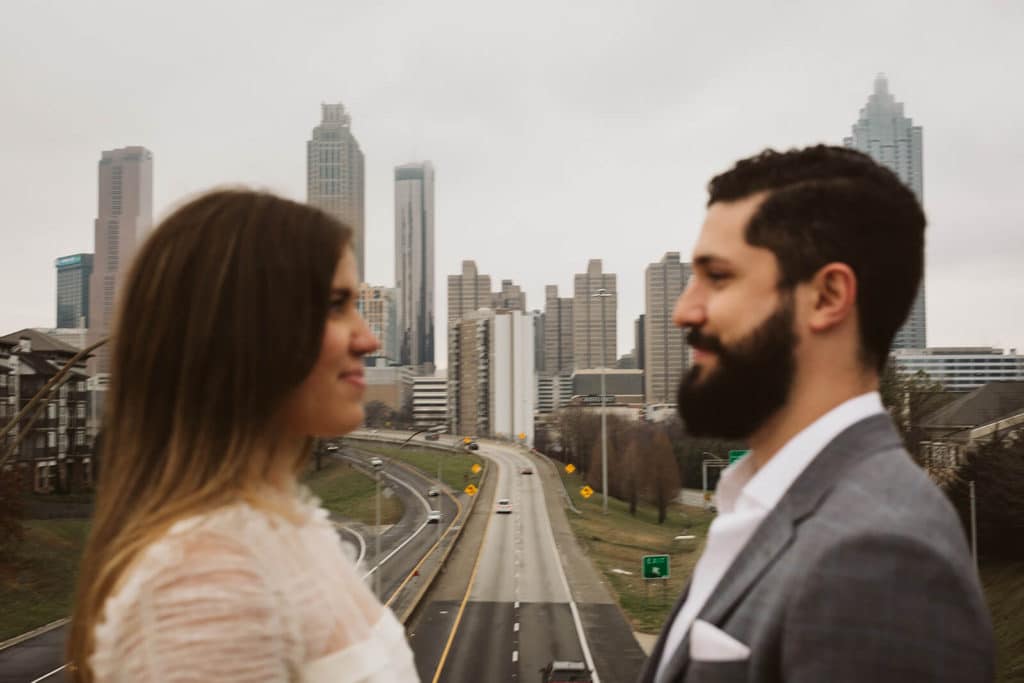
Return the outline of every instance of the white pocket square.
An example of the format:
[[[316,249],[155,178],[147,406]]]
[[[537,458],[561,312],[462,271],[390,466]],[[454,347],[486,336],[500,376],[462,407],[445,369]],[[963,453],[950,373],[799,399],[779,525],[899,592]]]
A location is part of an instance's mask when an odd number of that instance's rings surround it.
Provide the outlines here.
[[[700,661],[740,661],[748,659],[750,654],[750,648],[728,634],[705,621],[698,619],[692,625],[689,636],[689,655],[691,660]]]

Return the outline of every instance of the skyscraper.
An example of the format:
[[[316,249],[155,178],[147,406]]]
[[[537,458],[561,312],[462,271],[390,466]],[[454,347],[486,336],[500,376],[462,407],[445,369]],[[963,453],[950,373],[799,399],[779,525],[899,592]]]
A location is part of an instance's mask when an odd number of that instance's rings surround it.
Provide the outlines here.
[[[676,301],[686,285],[690,272],[690,264],[681,262],[679,252],[667,252],[660,261],[649,265],[645,271],[645,304],[643,340],[644,347],[643,360],[645,375],[645,400],[646,404],[661,403],[675,403],[679,380],[689,364],[684,332],[672,322],[672,314]]]
[[[353,232],[353,248],[357,263],[359,282],[365,281],[365,206],[364,157],[358,142],[351,132],[351,119],[342,103],[332,104],[322,104],[322,122],[312,130],[312,138],[307,143],[307,202],[327,212],[349,226]]]
[[[548,376],[569,375],[574,371],[573,349],[573,299],[569,297],[562,298],[558,296],[558,289],[556,285],[547,285],[545,289],[544,344],[544,361],[543,372]]]
[[[526,296],[519,286],[514,284],[512,280],[501,280],[501,290],[492,295],[492,307],[497,310],[511,310],[526,311]]]
[[[395,168],[395,271],[399,296],[399,325],[401,364],[413,366],[418,374],[432,374],[434,365],[434,170],[430,161],[402,165]]]
[[[533,322],[529,316],[517,311],[497,312],[487,308],[468,313],[449,327],[448,416],[452,433],[468,435],[495,436],[515,439],[522,433],[527,444],[533,443],[533,428],[536,399]]]
[[[888,83],[884,74],[878,74],[874,83],[874,89],[852,130],[852,136],[844,138],[844,145],[868,154],[877,162],[891,169],[915,194],[919,202],[923,202],[923,131],[921,126],[914,126],[912,119],[904,115],[904,104],[896,101],[888,89]],[[927,347],[926,328],[925,285],[923,279],[908,318],[897,333],[891,348],[923,348]]]
[[[475,311],[481,307],[491,307],[491,280],[489,275],[480,274],[474,260],[463,260],[461,275],[449,275],[447,279],[447,318],[449,325],[458,321],[467,313]]]
[[[89,328],[89,304],[90,280],[93,269],[93,253],[80,253],[57,258],[55,264],[57,275],[56,328]]]
[[[138,247],[152,227],[153,154],[148,150],[137,145],[103,152],[98,165],[98,213],[94,224],[95,250],[90,286],[89,323],[89,344],[110,336],[115,310],[115,295]],[[109,372],[110,345],[106,344],[96,352],[90,366],[90,374],[104,374]]]
[[[395,288],[376,286],[361,282],[359,292],[358,307],[374,335],[380,343],[380,348],[366,358],[372,359],[371,364],[376,365],[377,359],[398,363],[399,349],[397,313],[398,294]]]
[[[588,263],[587,272],[574,275],[573,331],[574,347],[574,364],[576,370],[603,367],[612,368],[617,358],[617,298],[616,275],[603,273],[601,259],[591,259]],[[602,289],[611,296],[595,296]]]

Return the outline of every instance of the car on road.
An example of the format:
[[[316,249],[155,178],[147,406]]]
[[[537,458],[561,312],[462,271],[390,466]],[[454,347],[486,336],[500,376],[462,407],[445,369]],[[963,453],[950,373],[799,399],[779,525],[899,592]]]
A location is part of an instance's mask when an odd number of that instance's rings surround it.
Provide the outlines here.
[[[441,510],[430,510],[428,513],[427,523],[429,524],[432,523],[439,524],[442,520]]]
[[[438,441],[439,439],[439,434],[435,433],[429,433],[425,436],[425,440],[430,441]]]
[[[528,467],[524,467],[520,469],[520,474],[523,475],[531,475],[534,473],[533,472],[532,468]]]
[[[467,445],[468,450],[475,451],[479,450],[479,446],[476,442],[472,442]]]
[[[495,509],[496,513],[501,514],[510,514],[512,511],[512,505],[510,500],[502,498],[497,500]]]
[[[329,452],[337,452],[340,448],[338,444],[331,442],[333,443],[326,443],[325,450]]]
[[[439,495],[439,489],[436,487],[431,487],[427,492],[427,496],[431,497],[435,497]]]
[[[591,683],[593,679],[590,671],[584,662],[554,660],[540,670],[542,674],[542,683]]]
[[[383,468],[384,463],[382,459],[378,457],[374,457],[370,459],[370,464],[374,469],[379,469]]]

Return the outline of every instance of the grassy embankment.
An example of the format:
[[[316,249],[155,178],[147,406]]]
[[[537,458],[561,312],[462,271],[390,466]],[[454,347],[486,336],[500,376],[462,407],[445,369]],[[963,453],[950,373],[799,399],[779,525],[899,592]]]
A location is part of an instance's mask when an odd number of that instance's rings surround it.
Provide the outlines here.
[[[630,515],[628,503],[609,497],[607,515],[602,514],[602,496],[597,492],[588,500],[579,493],[584,483],[578,474],[569,475],[563,471],[560,476],[581,515],[568,512],[568,518],[577,538],[597,568],[608,581],[636,631],[655,634],[664,622],[690,575],[701,550],[713,515],[701,509],[672,505],[664,524],[657,524],[657,509],[652,505],[640,504],[635,517]],[[666,580],[643,580],[641,569],[641,556],[667,553],[670,557],[670,578]],[[694,535],[694,540],[675,540],[676,536]],[[626,574],[611,571],[616,569],[632,573]]]
[[[29,520],[24,522],[25,537],[12,558],[0,562],[0,642],[66,616],[70,613],[78,566],[88,533],[89,519],[56,519],[52,520]],[[371,478],[343,463],[325,458],[326,467],[319,472],[310,473],[304,480],[327,508],[343,516],[370,524],[374,522],[374,483]],[[401,517],[402,507],[397,497],[383,498],[382,511],[384,523],[391,524]],[[90,502],[91,496],[34,496],[33,500],[56,504]]]
[[[14,558],[0,563],[0,642],[66,616],[70,613],[78,566],[89,528],[89,520],[31,520],[24,523],[25,537]]]
[[[324,457],[322,470],[308,472],[303,481],[322,502],[324,507],[337,515],[369,525],[374,525],[376,517],[375,500],[376,486],[373,478],[356,469],[346,462]],[[398,496],[382,496],[382,524],[395,524],[403,515],[403,507]]]
[[[992,617],[998,651],[998,674],[996,680],[1000,683],[1024,683],[1024,612],[1021,608],[1024,603],[1024,562],[990,562],[981,566],[981,578]]]
[[[457,491],[461,490],[471,482],[479,486],[480,474],[471,473],[472,464],[486,464],[483,458],[470,453],[459,451],[449,453],[439,450],[410,447],[400,448],[388,445],[372,445],[361,443],[357,447],[361,450],[371,452],[406,463],[418,469],[431,478],[437,478],[438,460],[441,464],[441,480],[448,486]]]

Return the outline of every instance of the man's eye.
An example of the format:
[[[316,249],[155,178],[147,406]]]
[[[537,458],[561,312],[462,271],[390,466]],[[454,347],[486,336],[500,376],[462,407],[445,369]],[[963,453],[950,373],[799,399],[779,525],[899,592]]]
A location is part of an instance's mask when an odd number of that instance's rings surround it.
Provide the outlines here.
[[[707,278],[711,281],[715,283],[721,282],[728,279],[729,275],[726,273],[712,271],[707,273]]]

